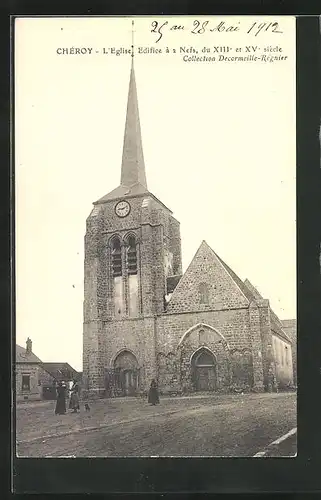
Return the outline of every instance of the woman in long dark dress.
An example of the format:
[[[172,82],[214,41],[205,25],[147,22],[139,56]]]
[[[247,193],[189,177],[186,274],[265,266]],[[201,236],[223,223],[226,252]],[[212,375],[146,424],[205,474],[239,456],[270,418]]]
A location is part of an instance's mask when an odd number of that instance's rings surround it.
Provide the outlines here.
[[[60,382],[57,388],[57,397],[55,410],[55,414],[59,414],[61,415],[66,413],[66,386],[61,382]]]
[[[148,403],[150,403],[152,405],[160,404],[159,403],[159,395],[156,381],[154,378],[151,382],[150,389],[149,388]]]

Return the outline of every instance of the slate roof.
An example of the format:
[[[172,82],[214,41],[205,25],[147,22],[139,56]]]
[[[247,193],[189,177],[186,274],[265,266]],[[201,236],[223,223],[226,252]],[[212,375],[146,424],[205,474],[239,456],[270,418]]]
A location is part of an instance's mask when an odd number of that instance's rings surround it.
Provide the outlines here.
[[[286,320],[281,320],[283,327],[288,328],[295,328],[297,324],[297,320],[295,319],[284,319]]]
[[[41,364],[41,367],[46,371],[56,380],[61,381],[61,380],[77,378],[79,377],[79,373],[74,369],[67,363],[64,363],[46,362]]]
[[[167,277],[167,293],[173,293],[182,276],[183,275],[175,275]]]
[[[297,320],[295,319],[288,319],[284,320],[281,320],[281,321],[283,328],[289,337],[292,339],[293,343],[295,343],[296,345],[297,339]]]
[[[245,284],[231,268],[220,258],[215,251],[211,249],[223,266],[228,273],[241,290],[242,292],[245,296],[250,302],[254,300],[253,294],[251,292],[247,287]]]
[[[263,298],[256,288],[252,285],[248,279],[243,282],[229,266],[213,251],[222,264],[234,280],[244,294],[248,299],[251,303],[253,300],[262,299],[263,301]],[[274,332],[283,337],[287,340],[291,342],[291,340],[284,330],[282,323],[278,317],[275,313],[270,307],[271,328]]]
[[[121,171],[121,180],[120,185],[112,191],[101,198],[94,203],[103,203],[107,201],[128,196],[133,196],[148,193],[142,142],[138,103],[134,66],[132,58],[128,95],[123,148]]]
[[[106,202],[106,201],[115,200],[119,198],[125,198],[131,196],[135,196],[147,194],[149,193],[147,189],[142,185],[139,183],[137,183],[129,187],[124,185],[121,185],[116,188],[95,202],[94,204],[100,204]]]
[[[42,363],[42,362],[33,352],[29,353],[27,353],[26,349],[17,344],[16,345],[16,363]]]

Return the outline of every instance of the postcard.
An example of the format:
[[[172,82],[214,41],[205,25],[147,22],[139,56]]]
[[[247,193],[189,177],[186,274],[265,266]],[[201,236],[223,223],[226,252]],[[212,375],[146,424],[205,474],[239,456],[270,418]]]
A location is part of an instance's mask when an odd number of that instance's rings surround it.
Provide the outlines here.
[[[296,389],[296,80],[295,17],[215,16],[140,17],[19,17],[15,18],[14,91],[16,209],[16,334],[14,359],[17,457],[296,457]]]

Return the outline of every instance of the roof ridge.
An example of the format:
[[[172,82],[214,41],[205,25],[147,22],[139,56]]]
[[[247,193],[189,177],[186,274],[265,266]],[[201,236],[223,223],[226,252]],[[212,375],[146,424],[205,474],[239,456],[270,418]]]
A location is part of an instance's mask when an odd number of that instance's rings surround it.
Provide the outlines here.
[[[223,260],[214,250],[210,247],[212,251],[224,267],[236,284],[240,289],[241,291],[250,302],[254,300],[255,300],[255,298],[252,293],[243,281],[239,277]]]
[[[40,358],[32,351],[31,352],[27,352],[26,348],[23,347],[18,344],[14,344],[16,345],[15,352],[15,360],[16,362],[25,363],[40,363],[42,362]]]

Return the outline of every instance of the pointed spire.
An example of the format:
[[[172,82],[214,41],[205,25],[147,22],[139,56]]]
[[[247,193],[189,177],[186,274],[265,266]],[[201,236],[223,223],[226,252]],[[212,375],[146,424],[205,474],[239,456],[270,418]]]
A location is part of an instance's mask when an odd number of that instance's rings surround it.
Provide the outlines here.
[[[147,190],[147,185],[143,153],[141,133],[137,95],[134,66],[134,45],[132,40],[132,58],[128,96],[127,111],[124,137],[123,150],[121,173],[121,185],[129,187],[139,183]]]

